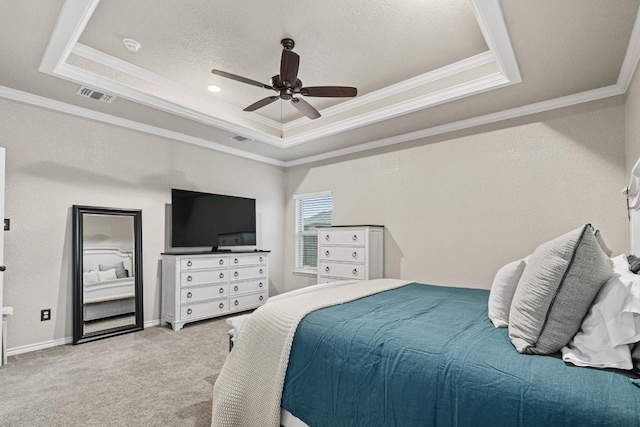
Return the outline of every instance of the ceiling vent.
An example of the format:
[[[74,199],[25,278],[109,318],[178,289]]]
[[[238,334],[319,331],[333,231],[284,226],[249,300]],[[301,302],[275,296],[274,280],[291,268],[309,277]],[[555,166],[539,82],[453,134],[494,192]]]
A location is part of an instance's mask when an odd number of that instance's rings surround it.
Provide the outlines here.
[[[81,86],[77,93],[79,95],[87,97],[107,103],[111,103],[116,97],[112,95],[101,92],[87,87]]]
[[[238,135],[234,136],[230,138],[232,139],[239,142],[248,142],[253,141],[249,138],[248,138]]]

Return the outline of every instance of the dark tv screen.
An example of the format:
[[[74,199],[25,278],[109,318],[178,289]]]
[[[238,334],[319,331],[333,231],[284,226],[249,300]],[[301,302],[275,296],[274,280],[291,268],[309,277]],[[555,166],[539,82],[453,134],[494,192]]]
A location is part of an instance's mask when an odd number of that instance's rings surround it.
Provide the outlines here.
[[[172,189],[172,247],[256,246],[256,228],[255,199],[183,190]]]

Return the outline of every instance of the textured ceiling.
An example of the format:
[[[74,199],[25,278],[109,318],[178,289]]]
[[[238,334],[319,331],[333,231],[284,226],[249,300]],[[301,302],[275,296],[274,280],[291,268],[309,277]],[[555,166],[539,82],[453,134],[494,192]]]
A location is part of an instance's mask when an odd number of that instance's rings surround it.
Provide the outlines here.
[[[466,119],[615,84],[626,52],[639,4],[639,0],[618,0],[611,2],[596,0],[540,0],[502,1],[502,8],[522,77],[522,83],[498,89],[417,111],[285,149],[258,142],[240,143],[230,140],[233,133],[133,102],[121,97],[109,105],[77,96],[78,84],[38,72],[38,68],[63,6],[64,0],[26,0],[20,1],[0,0],[0,57],[3,63],[0,67],[0,85],[172,131],[253,153],[281,160],[293,160]],[[153,22],[174,9],[159,1],[138,17],[121,16],[114,22],[103,25],[105,33],[115,30],[120,21],[131,20],[134,32],[140,26],[153,30]],[[299,45],[295,48],[302,56],[300,75],[306,83],[312,83],[307,76],[316,65],[303,51],[315,38],[324,39],[325,35],[310,31],[304,35],[293,35]],[[266,41],[264,50],[275,51],[274,65],[259,64],[245,64],[247,76],[260,80],[261,67],[267,70],[277,69],[280,35],[276,35],[276,42]],[[258,13],[245,8],[228,16],[229,21],[238,22],[250,15],[254,20],[261,16],[263,5]],[[413,21],[406,33],[416,32],[438,20],[438,15],[430,15],[421,22]],[[115,35],[114,49],[121,49],[120,38],[128,36],[141,39],[143,47],[141,54],[149,50],[149,45],[138,35],[129,32]],[[102,0],[86,31],[93,30],[101,13],[100,8],[121,2],[117,0]],[[352,31],[389,37],[387,32],[378,28],[363,28],[353,21]],[[359,46],[344,44],[336,49],[346,56],[358,54]],[[386,57],[377,57],[372,74],[389,67]],[[378,3],[370,3],[370,13],[383,15],[390,10]],[[187,10],[198,7],[199,1],[174,2]],[[133,63],[140,58],[125,51],[118,54],[123,59]],[[183,50],[200,52],[202,45],[192,46],[187,37]],[[166,70],[180,68],[180,60],[169,58]],[[157,37],[178,37],[156,26]],[[107,47],[91,44],[91,40],[80,38],[84,43],[110,53]],[[210,69],[217,65],[212,60],[204,64],[207,77]],[[190,32],[189,27],[172,31],[179,34]],[[424,55],[424,49],[413,51],[412,56]],[[347,84],[351,82],[323,81],[318,83]],[[298,8],[314,7],[302,2],[297,2]],[[232,68],[232,63],[228,62],[229,71],[243,72]],[[305,67],[308,62],[312,63],[308,72]],[[260,88],[254,88],[260,98]],[[474,32],[478,24],[473,23]],[[428,3],[411,1],[416,4]],[[161,69],[151,71],[161,73]]]

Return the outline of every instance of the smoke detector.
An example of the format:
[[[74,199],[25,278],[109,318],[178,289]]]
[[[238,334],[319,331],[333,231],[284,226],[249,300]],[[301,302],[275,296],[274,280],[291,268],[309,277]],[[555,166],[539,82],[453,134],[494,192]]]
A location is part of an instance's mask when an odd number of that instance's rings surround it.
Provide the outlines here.
[[[125,38],[124,40],[123,38],[123,43],[126,49],[132,52],[136,52],[141,48],[141,44],[135,40],[130,38]]]
[[[79,95],[97,100],[103,102],[111,104],[116,97],[113,95],[108,94],[83,86],[81,86],[77,93]]]

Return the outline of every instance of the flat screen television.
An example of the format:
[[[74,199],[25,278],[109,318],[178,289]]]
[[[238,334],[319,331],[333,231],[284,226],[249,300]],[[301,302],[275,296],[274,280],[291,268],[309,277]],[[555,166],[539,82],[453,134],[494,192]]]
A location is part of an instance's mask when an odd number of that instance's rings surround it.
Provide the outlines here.
[[[209,247],[216,251],[220,247],[256,246],[256,222],[255,199],[183,190],[172,189],[172,242],[171,246],[175,248],[196,248]]]

